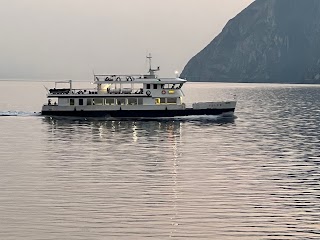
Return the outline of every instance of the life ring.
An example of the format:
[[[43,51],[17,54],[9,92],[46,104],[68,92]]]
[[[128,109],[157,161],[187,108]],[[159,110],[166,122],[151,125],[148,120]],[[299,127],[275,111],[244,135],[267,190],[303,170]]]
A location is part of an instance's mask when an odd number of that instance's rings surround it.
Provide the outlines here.
[[[166,94],[166,91],[164,90],[162,90],[162,94]]]
[[[150,96],[151,94],[150,90],[147,90],[146,92],[147,96]]]

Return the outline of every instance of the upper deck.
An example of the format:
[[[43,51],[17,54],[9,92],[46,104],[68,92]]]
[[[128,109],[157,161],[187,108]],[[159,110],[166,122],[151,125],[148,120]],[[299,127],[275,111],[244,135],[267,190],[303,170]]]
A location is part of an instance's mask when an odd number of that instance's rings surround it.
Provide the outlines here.
[[[122,95],[131,96],[135,96],[158,97],[169,94],[172,97],[179,97],[183,95],[183,93],[181,89],[186,80],[178,78],[178,76],[174,78],[159,78],[155,73],[160,70],[160,67],[152,70],[151,63],[151,54],[147,57],[150,62],[150,66],[148,74],[94,74],[93,79],[94,88],[83,88],[81,89],[73,88],[73,84],[72,80],[60,82],[55,82],[55,88],[48,90],[47,97],[56,97],[60,98],[75,97],[87,97],[91,96],[102,97],[122,97]],[[58,88],[57,85],[61,83],[69,83],[69,88]]]
[[[157,76],[153,75],[121,75],[101,74],[97,74],[99,75],[94,75],[94,84],[102,84],[123,83],[149,83],[151,84],[160,82],[164,84],[168,83],[175,84],[185,83],[187,81],[186,80],[178,78],[157,78]]]

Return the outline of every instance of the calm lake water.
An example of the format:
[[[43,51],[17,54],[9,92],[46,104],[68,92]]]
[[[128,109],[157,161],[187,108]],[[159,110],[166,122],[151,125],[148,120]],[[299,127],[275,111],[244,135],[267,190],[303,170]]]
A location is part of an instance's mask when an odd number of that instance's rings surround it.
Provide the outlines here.
[[[68,240],[115,239],[284,239],[320,239],[320,86],[250,84],[187,83],[184,90],[187,102],[231,99],[235,93],[238,100],[235,119],[208,117],[151,121],[99,121],[79,119],[57,119],[45,118],[37,115],[46,99],[42,82],[12,82],[2,81],[0,85],[0,115],[13,115],[0,117],[0,239],[11,240],[64,239]]]

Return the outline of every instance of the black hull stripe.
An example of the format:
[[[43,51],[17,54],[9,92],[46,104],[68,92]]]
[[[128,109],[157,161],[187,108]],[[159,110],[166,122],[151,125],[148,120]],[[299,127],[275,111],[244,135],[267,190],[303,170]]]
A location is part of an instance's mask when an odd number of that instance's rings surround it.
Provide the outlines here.
[[[61,116],[84,117],[104,117],[125,118],[141,118],[170,117],[184,116],[201,115],[220,115],[224,113],[230,112],[234,112],[234,108],[229,109],[196,109],[174,110],[129,110],[107,111],[42,111],[41,115],[54,116]]]

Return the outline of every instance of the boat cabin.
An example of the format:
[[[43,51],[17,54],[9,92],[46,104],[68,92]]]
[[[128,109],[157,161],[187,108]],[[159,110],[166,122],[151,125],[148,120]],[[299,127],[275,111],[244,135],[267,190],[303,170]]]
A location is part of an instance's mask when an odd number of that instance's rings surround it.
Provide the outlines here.
[[[105,106],[114,105],[150,105],[183,105],[183,100],[182,99],[184,95],[182,91],[182,86],[187,81],[179,78],[158,78],[154,73],[160,69],[152,69],[150,66],[149,74],[145,75],[94,75],[94,79],[92,83],[96,87],[81,89],[73,88],[73,84],[72,80],[59,82],[55,82],[55,87],[49,90],[47,95],[48,99],[48,105],[69,106],[82,106],[101,105]],[[68,87],[60,88],[57,86],[68,83]]]
[[[191,108],[187,108],[183,101],[184,94],[182,88],[186,81],[178,77],[172,78],[160,78],[155,74],[160,68],[153,69],[151,66],[151,56],[149,55],[150,66],[148,74],[142,75],[117,75],[103,74],[95,75],[92,82],[93,86],[87,87],[75,88],[72,81],[56,82],[54,88],[48,90],[47,97],[49,102],[43,105],[41,114],[44,115],[93,117],[116,118],[141,118],[168,117],[198,115],[218,115],[223,113],[234,112],[236,104],[236,101],[222,102],[214,102],[194,103]]]

